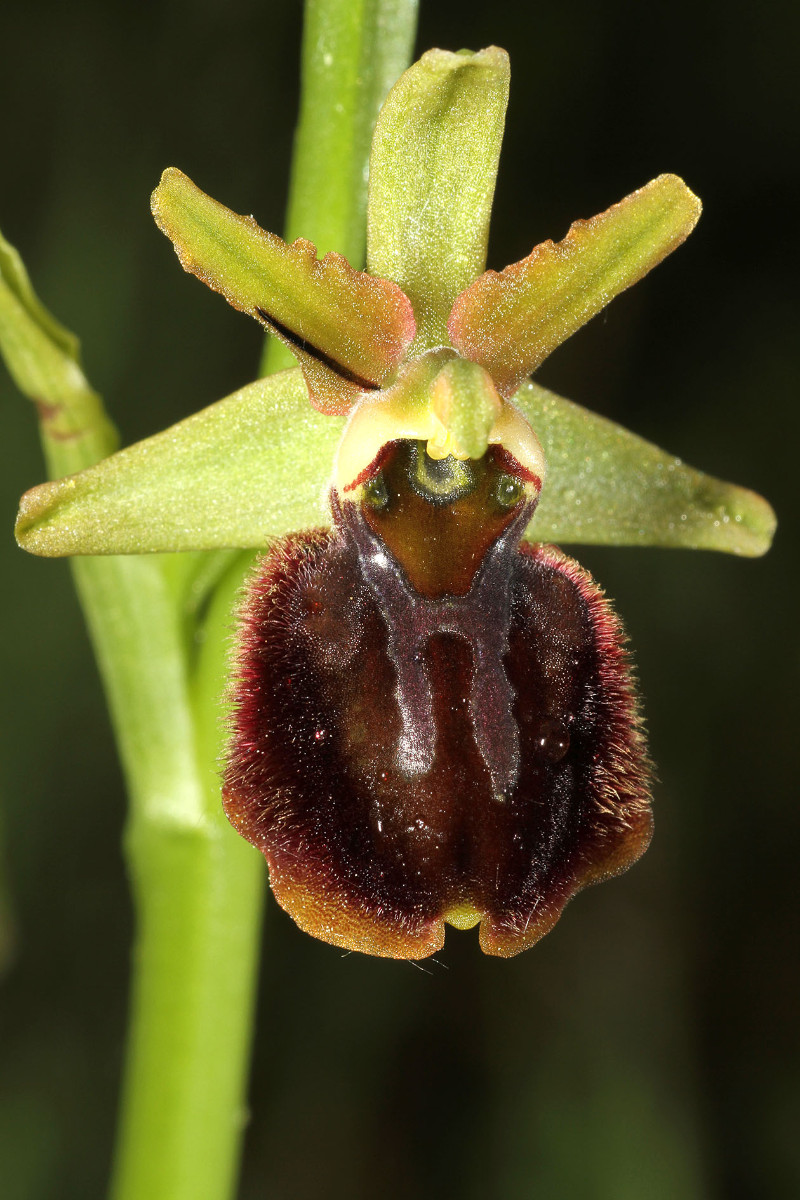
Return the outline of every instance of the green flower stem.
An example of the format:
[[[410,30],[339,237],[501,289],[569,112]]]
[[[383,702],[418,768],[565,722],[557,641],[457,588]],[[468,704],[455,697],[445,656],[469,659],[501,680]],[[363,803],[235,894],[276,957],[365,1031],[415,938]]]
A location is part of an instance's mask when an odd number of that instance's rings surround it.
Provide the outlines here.
[[[258,857],[227,826],[219,809],[218,784],[212,765],[220,734],[196,731],[181,580],[198,555],[74,559],[73,572],[107,694],[130,797],[126,845],[138,923],[123,1128],[114,1194],[128,1198],[217,1200],[230,1194],[236,1172],[263,873]],[[79,366],[77,344],[41,307],[12,248],[0,244],[0,343],[9,368],[21,390],[37,403],[44,452],[50,475],[57,477],[86,468],[114,450],[117,438]]]
[[[117,1200],[142,1200],[146,1197],[181,1200],[222,1200],[234,1193],[245,1117],[244,1091],[250,1045],[264,882],[262,857],[231,831],[221,810],[219,791],[219,762],[224,743],[219,700],[224,696],[232,612],[241,586],[243,570],[253,556],[238,553],[214,587],[190,675],[191,739],[195,754],[181,782],[194,790],[195,821],[171,820],[167,806],[131,821],[126,847],[134,880],[140,927],[132,1005],[133,1019],[113,1197]],[[202,556],[219,568],[227,555]]]
[[[234,1193],[244,1121],[244,1100],[263,890],[263,866],[259,856],[227,827],[219,802],[218,755],[221,748],[219,697],[224,688],[224,649],[220,637],[212,650],[206,644],[192,679],[188,740],[195,752],[182,783],[193,791],[193,820],[189,809],[174,818],[168,809],[175,796],[164,797],[161,810],[133,812],[126,845],[133,877],[140,925],[135,978],[129,1064],[113,1195],[121,1200],[155,1197],[173,1200],[218,1200]],[[213,601],[230,619],[231,593],[215,591]]]
[[[112,1188],[114,1200],[226,1200],[234,1191],[244,1118],[244,1101],[264,880],[262,858],[229,828],[219,805],[219,766],[223,732],[220,698],[224,693],[232,612],[251,554],[88,557],[73,562],[73,570],[106,690],[131,800],[125,845],[137,913],[131,1019],[120,1129]],[[303,61],[303,119],[292,191],[294,217],[323,249],[338,248],[356,260],[363,256],[367,158],[372,124],[385,91],[408,64],[415,30],[416,0],[310,0]],[[40,306],[16,252],[0,240],[0,347],[21,390],[36,402],[50,476],[56,478],[87,468],[115,449],[115,434],[79,366],[76,341]]]
[[[116,1200],[223,1200],[233,1192],[244,1116],[243,1091],[252,1025],[253,986],[263,890],[262,858],[226,826],[219,800],[219,759],[222,748],[220,701],[226,676],[232,614],[251,555],[239,555],[214,587],[190,677],[194,759],[182,779],[195,795],[195,824],[174,823],[166,813],[150,812],[132,820],[127,845],[136,892],[140,926],[129,1063],[113,1194]],[[329,113],[346,111],[350,125],[337,127],[335,145],[322,138],[315,155],[305,154],[295,165],[292,196],[299,197],[308,235],[323,245],[353,253],[354,231],[364,221],[366,165],[372,124],[386,89],[409,63],[417,5],[406,0],[344,4],[339,0],[310,0],[304,42],[303,75],[303,119],[307,142],[317,124],[325,131]],[[346,27],[354,36],[337,40],[331,74],[325,30],[338,31],[345,10],[371,31],[373,59],[365,58],[361,24]],[[201,566],[186,576],[193,581],[184,594],[184,609],[194,607],[208,571]],[[378,28],[390,30],[385,53],[377,53]],[[209,560],[211,580],[222,560]],[[353,98],[353,77],[360,72],[361,82]]]
[[[416,29],[418,0],[306,0],[302,63],[302,91],[287,212],[286,241],[302,236],[315,243],[319,257],[332,249],[344,255],[352,267],[362,268],[365,259],[366,237],[367,172],[373,127],[386,94],[411,60]],[[267,374],[296,365],[290,351],[272,336],[266,341],[262,373]]]

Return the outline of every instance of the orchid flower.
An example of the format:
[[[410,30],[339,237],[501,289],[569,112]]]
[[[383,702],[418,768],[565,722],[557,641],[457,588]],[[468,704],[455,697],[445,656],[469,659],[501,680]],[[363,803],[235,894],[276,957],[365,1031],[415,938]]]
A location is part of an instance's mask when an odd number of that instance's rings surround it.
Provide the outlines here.
[[[16,533],[25,548],[46,556],[269,547],[246,589],[232,674],[232,731],[223,789],[225,809],[234,826],[266,855],[273,892],[301,927],[336,945],[384,956],[420,958],[442,947],[446,925],[480,928],[480,946],[490,954],[513,955],[545,935],[580,887],[623,871],[646,849],[651,833],[648,756],[622,626],[588,572],[548,543],[562,541],[714,548],[752,556],[767,549],[775,518],[760,496],[701,474],[617,426],[538,387],[529,377],[556,347],[681,243],[700,217],[700,202],[677,176],[663,175],[500,272],[485,270],[488,227],[508,92],[508,57],[495,47],[477,53],[430,51],[398,80],[379,115],[370,161],[367,271],[302,239],[289,244],[209,198],[177,169],[167,170],[153,196],[153,215],[189,270],[285,343],[299,363],[78,474],[37,487],[23,497]]]

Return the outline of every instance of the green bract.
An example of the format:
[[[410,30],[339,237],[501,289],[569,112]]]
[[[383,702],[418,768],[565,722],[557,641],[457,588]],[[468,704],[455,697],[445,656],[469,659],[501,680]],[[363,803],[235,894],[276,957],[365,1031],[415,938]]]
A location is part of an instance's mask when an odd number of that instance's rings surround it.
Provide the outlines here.
[[[390,395],[396,411],[414,410],[425,427],[431,420],[457,456],[478,458],[484,453],[500,408],[511,400],[539,436],[549,465],[541,505],[525,536],[532,540],[699,547],[755,556],[767,550],[776,522],[768,504],[750,491],[705,476],[633,435],[526,380],[553,349],[678,245],[698,221],[700,203],[677,176],[661,176],[592,220],[576,222],[561,243],[546,242],[502,272],[484,271],[489,219],[508,88],[508,55],[492,47],[479,53],[430,51],[398,80],[379,115],[370,162],[367,274],[334,253],[319,260],[311,243],[299,239],[290,245],[207,197],[181,171],[167,170],[153,197],[154,218],[172,240],[182,264],[281,338],[301,365],[251,385],[164,432],[113,455],[89,469],[34,489],[23,498],[16,530],[21,545],[39,555],[110,554],[261,546],[284,532],[326,521],[323,502],[344,420],[365,398]],[[61,357],[71,352],[33,299],[17,320]]]

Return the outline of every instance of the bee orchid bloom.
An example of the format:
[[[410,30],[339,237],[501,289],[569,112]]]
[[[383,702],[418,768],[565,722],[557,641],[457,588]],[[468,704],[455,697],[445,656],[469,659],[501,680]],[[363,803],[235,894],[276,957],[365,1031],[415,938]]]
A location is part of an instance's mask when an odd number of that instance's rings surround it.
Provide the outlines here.
[[[276,375],[69,481],[41,486],[24,498],[17,532],[39,553],[100,553],[270,544],[243,597],[232,687],[232,732],[222,798],[232,824],[266,855],[273,892],[302,929],[338,946],[397,958],[422,958],[442,948],[446,924],[465,929],[480,924],[480,946],[490,954],[513,956],[545,935],[578,889],[625,870],[647,847],[651,834],[648,760],[622,627],[591,576],[547,541],[576,540],[701,545],[759,554],[768,544],[772,516],[760,497],[697,474],[663,452],[531,384],[529,377],[552,350],[683,241],[699,218],[700,203],[679,178],[666,174],[500,272],[484,270],[489,218],[508,91],[508,56],[494,47],[475,54],[431,51],[400,78],[379,115],[370,165],[367,272],[300,239],[290,245],[207,197],[181,171],[167,170],[153,197],[154,219],[174,244],[183,266],[283,340],[301,368]],[[330,511],[327,522],[315,507],[320,490]]]

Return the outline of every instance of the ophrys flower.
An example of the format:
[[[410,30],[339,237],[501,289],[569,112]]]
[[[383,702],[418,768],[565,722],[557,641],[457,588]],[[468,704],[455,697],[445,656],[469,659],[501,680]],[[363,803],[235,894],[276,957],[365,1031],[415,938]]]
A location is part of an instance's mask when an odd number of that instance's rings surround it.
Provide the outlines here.
[[[646,756],[620,626],[588,574],[556,550],[529,542],[582,530],[589,539],[715,545],[750,553],[762,548],[770,517],[757,497],[702,478],[653,448],[534,387],[526,378],[558,344],[683,240],[699,216],[699,202],[678,178],[667,174],[500,273],[484,272],[488,222],[507,94],[508,58],[495,48],[472,55],[432,51],[403,76],[387,100],[376,129],[370,177],[368,273],[301,240],[289,245],[208,198],[177,170],[166,172],[152,202],[156,219],[174,242],[184,265],[284,340],[300,363],[313,411],[294,372],[275,377],[74,479],[35,489],[20,523],[34,549],[91,552],[263,544],[278,534],[244,601],[235,688],[234,731],[225,782],[225,807],[238,829],[265,852],[276,896],[304,928],[337,944],[381,954],[419,958],[442,945],[445,921],[462,928],[481,922],[481,943],[489,953],[514,954],[548,931],[571,895],[588,882],[619,872],[643,852],[650,834]],[[334,528],[309,530],[309,479],[325,481]]]

